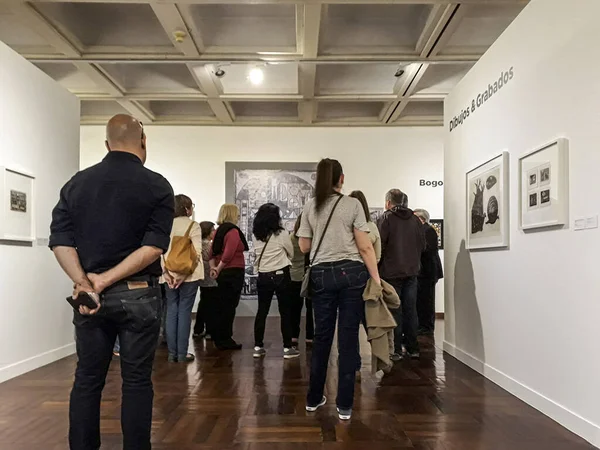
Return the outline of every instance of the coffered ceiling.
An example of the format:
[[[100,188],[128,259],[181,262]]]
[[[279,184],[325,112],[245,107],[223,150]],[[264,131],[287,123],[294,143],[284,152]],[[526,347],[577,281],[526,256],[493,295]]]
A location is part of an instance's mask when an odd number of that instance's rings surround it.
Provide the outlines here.
[[[527,4],[526,0],[467,0],[455,3],[448,0],[289,0],[119,0],[30,1],[0,0],[0,39],[81,98],[81,120],[83,124],[105,123],[113,113],[130,112],[145,123],[184,125],[220,125],[389,126],[442,125],[443,99]]]

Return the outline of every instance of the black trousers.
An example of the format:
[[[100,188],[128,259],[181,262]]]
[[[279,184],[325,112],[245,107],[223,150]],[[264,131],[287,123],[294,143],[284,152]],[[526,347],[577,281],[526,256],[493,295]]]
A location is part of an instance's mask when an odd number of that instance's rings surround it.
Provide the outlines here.
[[[218,302],[218,287],[208,287],[200,286],[200,301],[197,308],[196,319],[194,327],[194,334],[200,334],[204,332],[212,336],[215,332],[215,319],[216,309]]]
[[[231,268],[222,270],[217,280],[218,284],[217,297],[218,295],[218,304],[215,309],[215,321],[214,340],[216,345],[228,343],[233,339],[233,324],[235,319],[236,309],[239,304],[241,294],[244,282],[244,269],[238,268]]]
[[[302,282],[291,281],[290,287],[291,297],[291,316],[292,338],[297,339],[300,337],[300,330],[302,310],[305,303],[306,305],[306,325],[305,329],[306,333],[306,339],[313,340],[314,338],[314,318],[312,304],[312,300],[308,298],[305,299],[300,296]]]
[[[395,352],[401,355],[403,343],[408,353],[419,352],[419,346],[417,338],[418,332],[417,301],[417,295],[418,287],[417,276],[399,279],[391,279],[387,280],[395,289],[401,300],[401,307],[397,309],[392,309],[391,312],[397,323],[397,325],[394,331]]]
[[[266,322],[274,293],[277,298],[280,317],[281,331],[284,348],[290,348],[292,344],[291,305],[291,297],[290,286],[291,280],[289,266],[274,272],[259,273],[257,282],[258,296],[258,309],[254,326],[255,346],[263,347]]]
[[[418,314],[419,328],[427,332],[433,332],[435,328],[435,295],[437,280],[429,278],[418,277],[418,283],[417,310]]]
[[[74,321],[76,336],[76,346],[78,359],[74,384],[71,392],[69,414],[69,441],[71,450],[96,450],[100,448],[100,408],[102,392],[109,367],[116,338],[119,337],[122,384],[122,397],[121,418],[124,450],[151,450],[150,441],[154,392],[151,377],[160,324],[162,304],[161,291],[154,280],[151,287],[133,290],[129,290],[126,283],[115,286],[101,296],[102,307],[96,316],[85,316],[74,310]]]

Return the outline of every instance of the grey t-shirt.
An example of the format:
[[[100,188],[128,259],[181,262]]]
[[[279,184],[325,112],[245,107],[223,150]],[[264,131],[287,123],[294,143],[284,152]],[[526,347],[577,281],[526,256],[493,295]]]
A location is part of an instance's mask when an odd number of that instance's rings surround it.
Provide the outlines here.
[[[357,199],[345,196],[340,201],[334,212],[332,219],[326,232],[321,246],[315,260],[313,261],[315,251],[317,247],[332,209],[338,199],[338,195],[331,195],[319,213],[316,212],[314,199],[306,204],[303,211],[301,223],[297,236],[312,239],[311,260],[313,265],[321,263],[345,260],[363,261],[358,250],[354,236],[354,228],[365,232],[369,232],[364,211],[360,203]]]

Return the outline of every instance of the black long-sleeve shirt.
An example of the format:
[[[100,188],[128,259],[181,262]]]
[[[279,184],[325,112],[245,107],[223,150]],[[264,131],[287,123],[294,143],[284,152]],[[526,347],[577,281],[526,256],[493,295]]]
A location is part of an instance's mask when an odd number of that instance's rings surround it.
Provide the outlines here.
[[[102,162],[75,175],[61,190],[60,199],[53,211],[49,247],[64,246],[76,248],[83,268],[88,273],[101,273],[116,266],[132,253],[143,246],[152,246],[168,251],[174,214],[174,195],[172,187],[164,177],[145,168],[137,156],[126,152],[110,151]],[[138,274],[160,276],[162,269],[157,261]]]

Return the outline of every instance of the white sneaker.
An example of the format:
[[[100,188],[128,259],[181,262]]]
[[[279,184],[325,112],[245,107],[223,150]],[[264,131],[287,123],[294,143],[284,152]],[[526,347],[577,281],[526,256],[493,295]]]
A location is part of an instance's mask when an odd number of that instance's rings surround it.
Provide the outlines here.
[[[310,412],[314,412],[318,410],[318,409],[326,404],[327,400],[325,396],[324,395],[321,401],[318,405],[314,406],[308,406],[308,405],[305,407],[306,411]]]
[[[266,356],[266,351],[263,347],[255,346],[254,349],[253,357],[256,358],[260,358]]]
[[[340,420],[349,420],[351,419],[352,411],[351,409],[340,409],[338,406],[337,410],[338,414]]]
[[[291,359],[296,358],[300,356],[300,352],[294,347],[290,347],[292,348],[284,348],[284,359]]]

